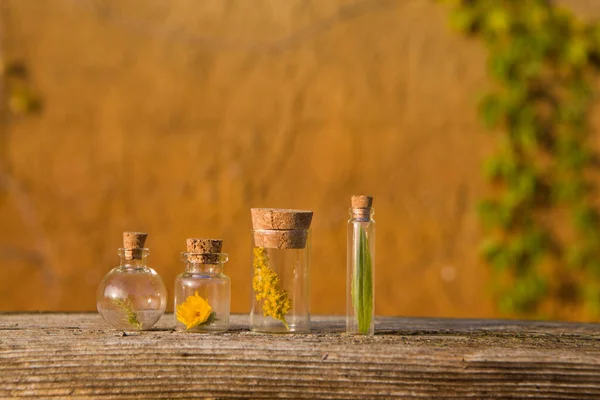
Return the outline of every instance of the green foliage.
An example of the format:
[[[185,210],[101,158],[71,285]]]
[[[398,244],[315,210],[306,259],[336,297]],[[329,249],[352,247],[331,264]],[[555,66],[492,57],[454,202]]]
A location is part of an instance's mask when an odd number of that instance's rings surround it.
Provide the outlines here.
[[[488,235],[482,247],[484,257],[491,266],[498,292],[498,305],[506,313],[526,315],[541,315],[549,301],[585,310],[589,316],[600,316],[600,217],[593,202],[593,186],[589,178],[596,161],[589,144],[588,115],[594,99],[597,73],[600,69],[600,26],[594,23],[584,23],[569,12],[546,0],[441,0],[452,5],[451,25],[462,33],[483,39],[489,54],[488,71],[494,85],[480,103],[479,113],[487,128],[503,132],[497,152],[484,166],[485,177],[492,183],[494,195],[480,204],[480,214]],[[556,214],[569,216],[569,224],[561,224]],[[560,316],[554,307],[549,314]]]

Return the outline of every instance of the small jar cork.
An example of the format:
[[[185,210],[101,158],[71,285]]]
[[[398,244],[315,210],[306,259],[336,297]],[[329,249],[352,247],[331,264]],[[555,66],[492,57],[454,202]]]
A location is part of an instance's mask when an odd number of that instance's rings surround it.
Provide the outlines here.
[[[267,208],[252,208],[251,211],[254,233],[254,243],[255,247],[286,249],[294,249],[305,248],[309,230],[313,215],[313,211],[303,210]]]
[[[187,238],[186,243],[187,252],[186,254],[188,262],[203,263],[216,263],[219,261],[223,240],[217,239]]]
[[[148,234],[141,232],[123,232],[123,236],[124,256],[126,260],[141,260],[145,244]]]
[[[221,252],[223,240],[219,239],[209,239],[191,238],[187,238],[186,241],[187,251],[189,252],[205,254],[215,253],[219,253]]]

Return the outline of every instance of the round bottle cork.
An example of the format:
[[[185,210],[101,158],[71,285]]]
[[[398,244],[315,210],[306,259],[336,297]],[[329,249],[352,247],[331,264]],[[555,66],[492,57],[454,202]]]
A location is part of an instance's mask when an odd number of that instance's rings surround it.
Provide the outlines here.
[[[196,263],[206,263],[213,264],[218,262],[222,247],[223,240],[219,239],[211,239],[191,238],[186,239],[187,256],[186,261]]]
[[[309,229],[312,220],[313,212],[306,210],[281,209],[271,208],[252,208],[251,213],[254,232],[254,243],[255,247],[286,249],[296,249],[305,248]]]
[[[353,195],[351,198],[351,207],[354,208],[372,208],[373,198],[372,196],[362,195]]]
[[[125,250],[124,255],[126,260],[137,260],[142,259],[142,254],[148,234],[141,232],[123,232],[123,245]]]
[[[255,229],[280,230],[289,230],[300,229],[304,230],[309,229],[312,220],[313,212],[306,210],[283,209],[271,208],[252,208],[251,212],[253,227]]]

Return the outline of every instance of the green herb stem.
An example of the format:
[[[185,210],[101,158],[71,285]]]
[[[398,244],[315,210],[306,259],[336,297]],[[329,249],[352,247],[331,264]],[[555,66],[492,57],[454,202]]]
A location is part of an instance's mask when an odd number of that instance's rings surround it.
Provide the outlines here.
[[[142,330],[142,323],[139,321],[138,316],[133,306],[133,302],[128,297],[124,300],[118,299],[112,299],[114,305],[120,309],[128,323],[138,330]]]
[[[360,334],[369,334],[372,319],[373,305],[373,286],[372,265],[371,252],[369,246],[369,241],[366,232],[362,226],[358,226],[358,242],[356,246],[356,255],[351,287],[353,304],[356,317],[358,321],[358,330]]]

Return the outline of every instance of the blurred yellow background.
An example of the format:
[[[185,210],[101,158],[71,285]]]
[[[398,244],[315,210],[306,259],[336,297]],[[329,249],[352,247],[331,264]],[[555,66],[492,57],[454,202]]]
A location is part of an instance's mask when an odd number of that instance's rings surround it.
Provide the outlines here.
[[[122,230],[148,231],[149,261],[171,289],[175,276],[184,269],[179,257],[187,237],[220,237],[230,258],[225,271],[232,279],[232,312],[248,312],[251,286],[250,207],[300,208],[314,210],[311,285],[312,313],[342,314],[345,309],[345,253],[349,195],[360,192],[373,195],[377,221],[376,314],[469,317],[497,316],[489,290],[487,268],[477,254],[481,234],[475,206],[487,190],[479,168],[495,142],[477,121],[476,103],[487,83],[483,46],[449,30],[447,7],[430,0],[149,1],[48,0],[43,2],[4,0],[0,3],[1,55],[3,60],[22,60],[30,71],[29,79],[45,103],[40,115],[1,120],[0,134],[0,310],[95,310],[95,290],[102,276],[117,264]],[[600,3],[593,0],[563,1],[581,15],[600,16]]]

